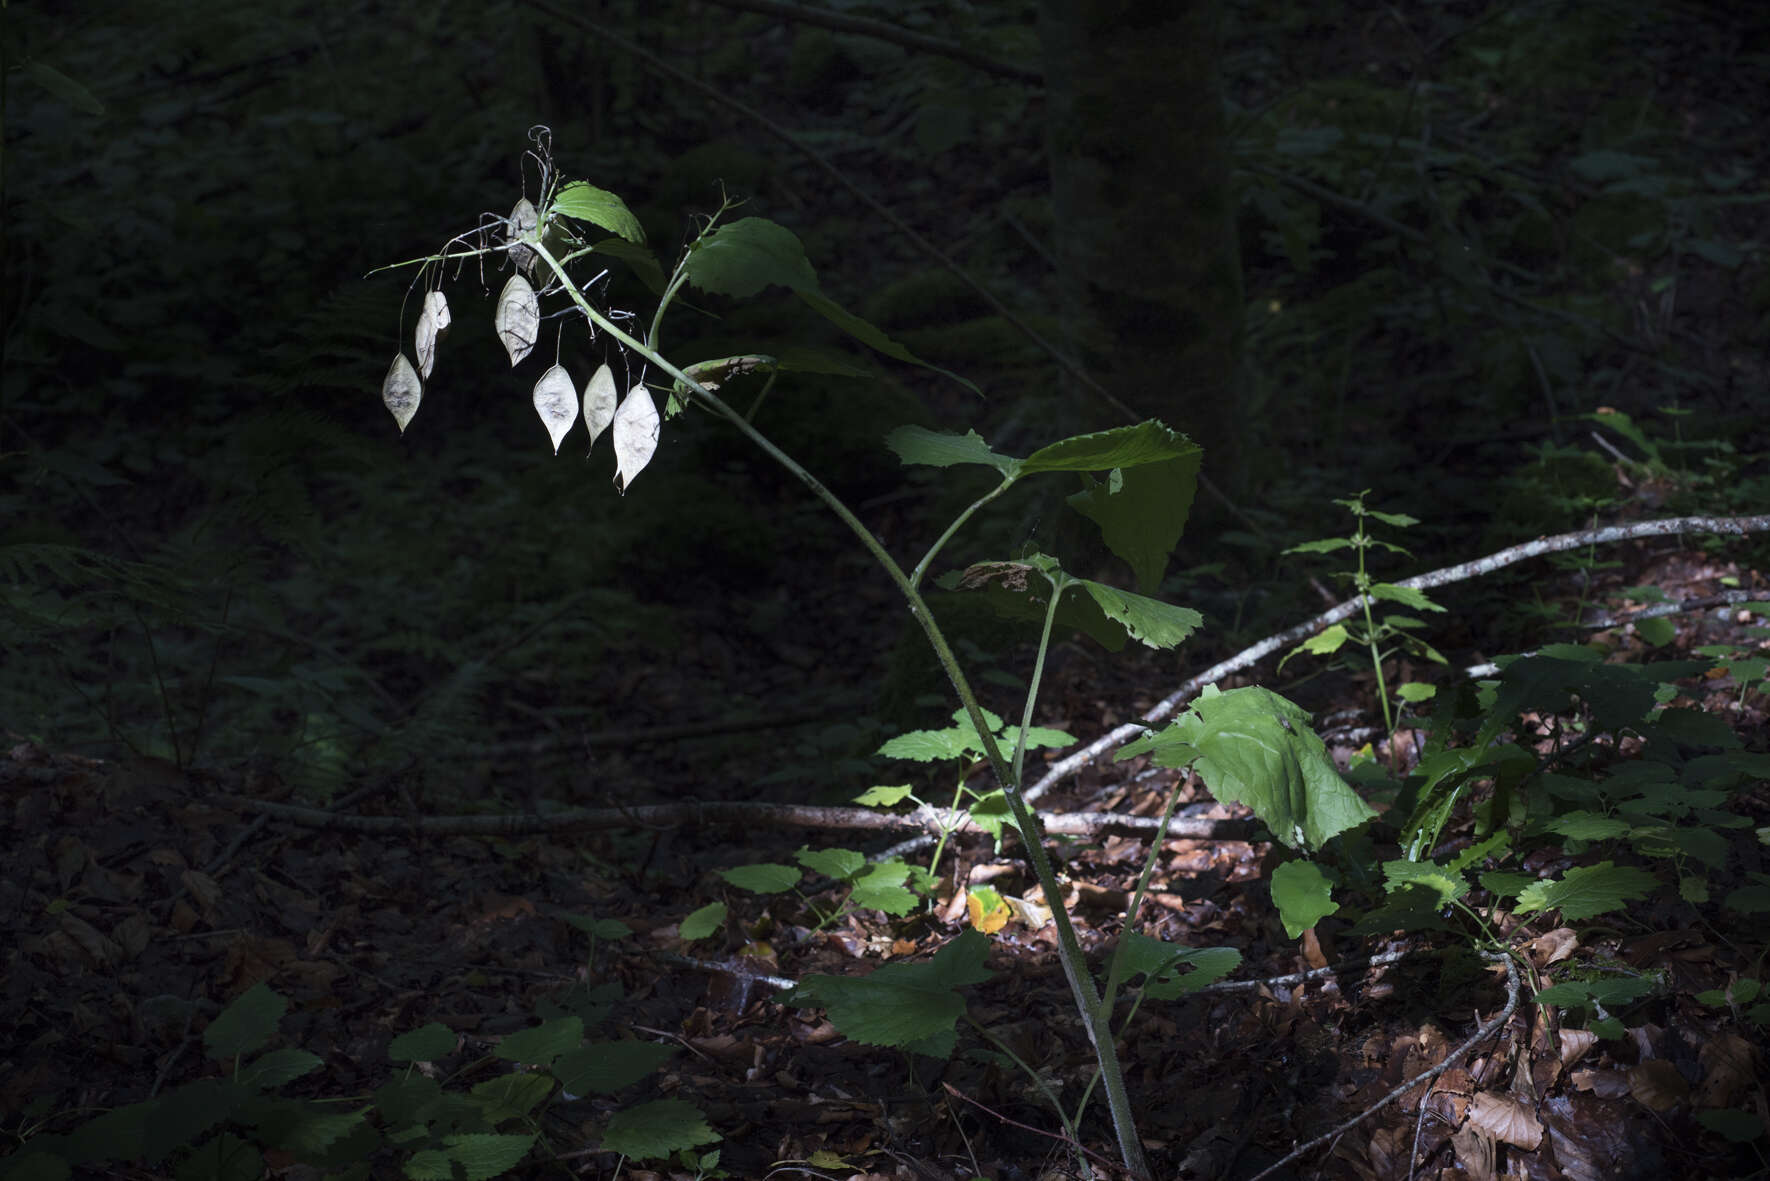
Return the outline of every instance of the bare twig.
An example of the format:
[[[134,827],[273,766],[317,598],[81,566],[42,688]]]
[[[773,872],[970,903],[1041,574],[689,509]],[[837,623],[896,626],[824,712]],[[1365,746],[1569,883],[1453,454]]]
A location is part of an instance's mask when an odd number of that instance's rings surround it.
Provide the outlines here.
[[[1507,973],[1508,1000],[1501,1012],[1478,1028],[1474,1035],[1453,1051],[1437,1066],[1401,1084],[1363,1111],[1326,1132],[1299,1146],[1248,1180],[1258,1181],[1273,1174],[1318,1146],[1332,1141],[1419,1085],[1432,1082],[1454,1066],[1478,1045],[1500,1029],[1514,1015],[1520,998],[1520,980],[1516,964],[1510,955],[1499,953],[1485,953],[1491,958],[1503,960]]]
[[[625,827],[645,827],[705,823],[767,824],[822,829],[895,831],[918,829],[936,831],[947,825],[956,833],[984,833],[966,814],[925,806],[910,813],[894,814],[863,808],[776,804],[765,802],[693,801],[617,808],[573,809],[553,813],[418,817],[344,815],[315,808],[226,795],[211,797],[216,803],[314,828],[371,833],[416,833],[426,835],[483,835],[520,836]],[[1046,833],[1089,838],[1107,833],[1148,834],[1157,830],[1160,818],[1103,813],[1037,814]],[[1265,832],[1262,824],[1252,819],[1175,819],[1169,825],[1169,837],[1211,840],[1253,840]]]
[[[1404,580],[1395,585],[1420,589],[1441,586],[1486,574],[1523,560],[1555,552],[1646,537],[1694,533],[1744,535],[1770,531],[1770,514],[1732,518],[1698,516],[1635,522],[1541,538],[1504,549],[1483,557]],[[1361,610],[1363,599],[1353,599],[1258,643],[1192,677],[1134,722],[1121,725],[1052,765],[1039,781],[1025,790],[1025,799],[1034,800],[1097,758],[1116,749],[1170,716],[1206,686],[1257,661]]]

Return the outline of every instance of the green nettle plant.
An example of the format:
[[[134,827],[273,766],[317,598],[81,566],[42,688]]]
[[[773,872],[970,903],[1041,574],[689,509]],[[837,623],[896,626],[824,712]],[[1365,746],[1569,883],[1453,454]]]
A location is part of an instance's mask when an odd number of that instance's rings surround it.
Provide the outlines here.
[[[1372,547],[1407,556],[1405,548],[1372,536],[1366,525],[1370,518],[1395,528],[1407,528],[1420,522],[1410,515],[1375,511],[1364,504],[1367,489],[1348,499],[1333,501],[1351,511],[1357,524],[1351,536],[1313,540],[1288,548],[1285,553],[1329,553],[1349,548],[1356,554],[1357,569],[1341,573],[1362,600],[1362,622],[1331,625],[1294,648],[1279,668],[1296,654],[1331,655],[1350,643],[1364,649],[1376,680],[1376,695],[1382,707],[1386,731],[1392,735],[1398,725],[1396,707],[1391,705],[1383,664],[1398,649],[1441,665],[1447,662],[1439,652],[1412,632],[1426,626],[1420,619],[1391,610],[1378,617],[1373,604],[1380,602],[1396,603],[1415,610],[1438,612],[1445,610],[1420,590],[1374,580],[1368,572],[1366,554]],[[1436,687],[1422,682],[1403,682],[1394,689],[1400,708],[1432,699]]]

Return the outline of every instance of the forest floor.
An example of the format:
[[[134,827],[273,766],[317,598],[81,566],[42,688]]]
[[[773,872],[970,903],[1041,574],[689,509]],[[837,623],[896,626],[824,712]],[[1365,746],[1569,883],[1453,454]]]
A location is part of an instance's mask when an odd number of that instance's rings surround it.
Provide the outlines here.
[[[532,835],[441,835],[416,821],[435,818],[445,785],[390,785],[333,802],[335,811],[386,819],[392,831],[364,832],[264,817],[244,800],[290,801],[274,774],[93,761],[16,741],[0,763],[0,911],[8,931],[0,1015],[0,1109],[63,1131],[85,1116],[227,1068],[205,1059],[200,1035],[220,1007],[263,981],[290,1000],[280,1038],[324,1060],[295,1093],[359,1102],[389,1078],[389,1039],[435,1021],[458,1035],[440,1074],[469,1087],[510,1069],[489,1051],[566,996],[609,998],[614,1031],[677,1050],[635,1093],[691,1100],[721,1136],[717,1176],[1022,1180],[1084,1176],[1037,1087],[963,1031],[949,1061],[857,1044],[819,1013],[778,1004],[776,982],[922,960],[967,925],[963,882],[1037,899],[1012,841],[961,840],[940,900],[902,919],[859,909],[819,928],[806,899],[743,894],[713,872],[738,864],[787,861],[805,842],[879,846],[878,834],[813,834],[783,825],[629,825]],[[1686,905],[1671,894],[1575,930],[1543,915],[1497,922],[1531,969],[1512,1016],[1430,1086],[1409,1091],[1273,1175],[1369,1180],[1423,1176],[1574,1178],[1743,1176],[1763,1163],[1698,1123],[1699,1111],[1732,1105],[1763,1110],[1763,1048],[1729,1012],[1694,998],[1764,972],[1765,929],[1732,911]],[[1274,846],[1242,839],[1167,840],[1140,927],[1173,943],[1238,949],[1241,967],[1200,995],[1142,1004],[1123,1039],[1129,1086],[1158,1177],[1252,1176],[1444,1060],[1508,1004],[1508,976],[1454,936],[1353,940],[1332,917],[1298,940],[1286,936],[1267,890]],[[967,992],[968,1009],[1073,1104],[1093,1063],[1057,962],[1051,931],[1016,921],[991,934],[988,982]],[[1179,682],[1169,662],[1147,658],[1099,666],[1072,660],[1047,688],[1040,720],[1090,737],[1146,709]],[[1197,820],[1247,815],[1211,802],[1196,780],[1137,760],[1093,763],[1040,806],[1052,812],[1159,814],[1171,791]],[[1114,941],[1146,847],[1138,838],[1110,836],[1068,845],[1061,866],[1084,944],[1097,956]],[[1626,1012],[1627,1036],[1607,1041],[1562,1025],[1532,992],[1576,966],[1656,976],[1656,988]],[[555,1101],[541,1120],[554,1163],[523,1165],[524,1175],[694,1177],[694,1171],[625,1162],[595,1149],[612,1100]],[[1611,584],[1657,586],[1677,598],[1765,579],[1669,543],[1631,546]],[[650,783],[644,799],[597,794],[612,805],[725,797],[691,739],[627,747],[622,765]],[[1302,692],[1342,768],[1363,744],[1376,711],[1364,682],[1329,675]],[[1686,702],[1726,719],[1750,750],[1766,749],[1765,695],[1723,682],[1684,685]],[[1743,636],[1750,617],[1724,609],[1680,618],[1676,650]],[[683,645],[663,674],[691,685],[735,658],[711,640]],[[1080,1126],[1096,1177],[1116,1177],[1111,1132],[1098,1097]],[[678,937],[681,918],[716,899],[732,908],[722,935],[690,945]],[[1713,895],[1764,865],[1761,846],[1746,828]],[[1763,786],[1732,802],[1757,827],[1770,819]],[[585,920],[617,920],[629,935],[590,943]],[[270,1176],[316,1175],[271,1154]],[[836,670],[814,662],[798,672],[815,687]],[[1375,753],[1406,762],[1411,733]],[[1446,838],[1467,843],[1473,825],[1462,811]],[[120,1166],[105,1176],[162,1175]]]

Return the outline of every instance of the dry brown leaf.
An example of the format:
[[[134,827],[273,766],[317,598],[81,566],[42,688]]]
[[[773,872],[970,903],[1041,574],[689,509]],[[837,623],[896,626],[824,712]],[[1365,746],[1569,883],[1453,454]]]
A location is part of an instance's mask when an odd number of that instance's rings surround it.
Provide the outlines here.
[[[1484,1092],[1475,1096],[1469,1112],[1468,1126],[1492,1136],[1496,1139],[1528,1151],[1534,1151],[1542,1142],[1543,1128],[1533,1111],[1511,1095]]]
[[[1534,966],[1540,970],[1569,957],[1579,946],[1577,934],[1572,928],[1557,928],[1533,939],[1524,945]]]
[[[1756,1048],[1746,1039],[1734,1033],[1726,1032],[1712,1037],[1704,1042],[1698,1053],[1698,1058],[1704,1069],[1704,1076],[1698,1092],[1696,1106],[1704,1108],[1733,1106],[1741,1090],[1753,1084],[1759,1076]]]
[[[1472,1181],[1494,1181],[1497,1176],[1497,1144],[1492,1136],[1476,1128],[1464,1127],[1452,1135],[1451,1142],[1456,1158]]]
[[[1689,1083],[1669,1060],[1658,1058],[1644,1061],[1630,1068],[1627,1073],[1630,1093],[1641,1104],[1656,1112],[1665,1112],[1676,1106],[1689,1096]]]

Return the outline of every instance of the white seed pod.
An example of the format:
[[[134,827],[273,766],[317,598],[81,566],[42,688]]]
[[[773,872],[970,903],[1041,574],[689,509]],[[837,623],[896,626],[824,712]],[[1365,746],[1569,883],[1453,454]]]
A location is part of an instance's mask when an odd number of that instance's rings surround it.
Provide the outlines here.
[[[598,367],[586,385],[583,396],[583,415],[591,437],[591,447],[614,420],[618,401],[618,394],[610,366],[605,363]]]
[[[653,399],[643,384],[635,384],[616,411],[612,425],[612,438],[617,461],[617,474],[614,479],[616,490],[623,495],[632,480],[645,467],[656,451],[659,435],[659,419]]]
[[[578,413],[578,395],[571,378],[563,366],[555,364],[544,373],[534,386],[533,401],[536,410],[548,431],[557,456],[560,443],[575,423]]]
[[[528,281],[519,275],[512,275],[499,296],[495,314],[495,329],[514,367],[531,351],[538,337],[539,315],[538,299]]]
[[[433,368],[436,348],[446,333],[452,321],[446,298],[439,289],[427,293],[415,333],[415,349],[420,377],[428,381]]]
[[[506,222],[506,238],[509,257],[521,272],[532,276],[538,260],[536,252],[529,246],[519,241],[523,236],[535,230],[538,225],[538,213],[534,205],[525,197],[517,202]]]
[[[396,356],[385,378],[382,392],[384,404],[394,417],[402,434],[415,414],[422,396],[422,386],[420,378],[410,362],[402,352]]]

